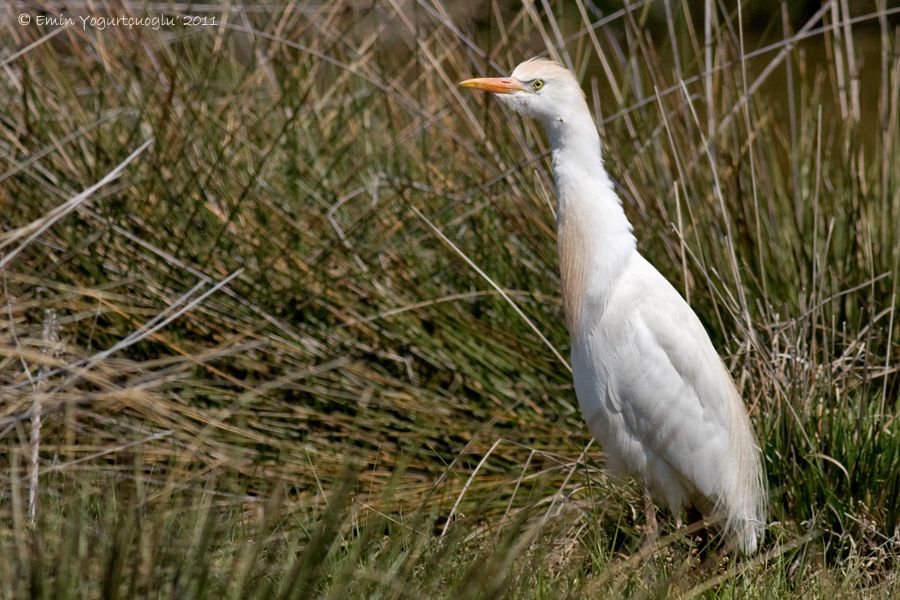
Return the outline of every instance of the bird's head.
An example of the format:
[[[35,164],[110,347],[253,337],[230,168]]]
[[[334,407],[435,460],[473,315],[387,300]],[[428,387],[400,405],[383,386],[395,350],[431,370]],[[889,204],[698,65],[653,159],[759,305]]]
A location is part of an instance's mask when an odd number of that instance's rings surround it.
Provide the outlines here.
[[[483,90],[494,93],[496,97],[522,115],[540,120],[545,124],[566,120],[567,117],[587,109],[584,93],[574,76],[570,71],[555,61],[541,58],[533,58],[518,65],[509,77],[468,79],[459,84],[464,87]]]

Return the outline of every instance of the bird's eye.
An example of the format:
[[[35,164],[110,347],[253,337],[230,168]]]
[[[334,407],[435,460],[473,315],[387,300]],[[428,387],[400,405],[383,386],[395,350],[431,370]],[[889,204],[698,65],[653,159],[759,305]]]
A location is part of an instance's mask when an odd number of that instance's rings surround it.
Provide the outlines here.
[[[532,88],[536,91],[541,89],[544,85],[544,81],[540,79],[536,79],[531,84]]]

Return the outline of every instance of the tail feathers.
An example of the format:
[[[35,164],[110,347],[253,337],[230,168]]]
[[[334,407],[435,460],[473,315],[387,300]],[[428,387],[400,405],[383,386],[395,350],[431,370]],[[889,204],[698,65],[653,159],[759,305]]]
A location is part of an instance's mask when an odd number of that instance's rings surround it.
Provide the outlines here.
[[[768,492],[761,450],[757,443],[749,418],[738,396],[732,404],[729,451],[730,457],[730,468],[723,480],[715,508],[718,514],[723,515],[725,533],[743,554],[748,555],[755,553],[762,543],[765,531],[768,497]]]
[[[726,540],[727,547],[738,550],[745,555],[751,555],[757,552],[763,541],[766,525],[765,517],[766,511],[765,501],[757,501],[748,505],[741,505],[732,496],[730,503],[721,498],[718,502],[698,501],[691,502],[708,521],[721,530]]]
[[[734,543],[743,555],[750,555],[755,554],[764,539],[765,524],[763,520],[745,520],[728,529]]]
[[[745,507],[745,511],[723,501],[716,502],[700,497],[694,497],[689,504],[703,516],[707,523],[720,530],[724,536],[726,548],[736,549],[745,555],[751,555],[757,552],[763,541],[765,530],[765,506]]]

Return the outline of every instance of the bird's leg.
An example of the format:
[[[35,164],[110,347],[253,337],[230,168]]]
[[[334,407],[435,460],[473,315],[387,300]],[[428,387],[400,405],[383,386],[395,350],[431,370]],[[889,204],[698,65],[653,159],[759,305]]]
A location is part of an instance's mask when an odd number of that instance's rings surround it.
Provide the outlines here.
[[[703,513],[694,506],[690,506],[687,510],[687,522],[689,527],[692,526],[699,527],[695,534],[691,534],[691,539],[696,543],[701,555],[705,555],[709,548],[709,532],[707,528]]]
[[[645,515],[645,522],[643,536],[643,545],[649,545],[656,541],[658,534],[658,524],[656,516],[656,510],[654,502],[650,493],[649,489],[645,488],[644,491]]]

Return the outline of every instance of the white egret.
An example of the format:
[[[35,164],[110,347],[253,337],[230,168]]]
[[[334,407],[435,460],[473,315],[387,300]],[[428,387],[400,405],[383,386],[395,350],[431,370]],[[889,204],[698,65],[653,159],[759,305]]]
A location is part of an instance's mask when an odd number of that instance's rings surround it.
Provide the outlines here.
[[[731,543],[747,554],[755,552],[764,535],[767,494],[761,454],[746,410],[731,377],[696,314],[678,292],[637,250],[635,236],[602,161],[600,140],[584,94],[573,74],[556,62],[534,58],[518,65],[510,77],[468,79],[461,86],[493,92],[501,101],[523,115],[542,122],[552,149],[552,168],[556,185],[558,248],[564,309],[570,336],[574,385],[581,413],[592,435],[602,444],[612,473],[637,476],[651,496],[664,502],[679,522],[682,510],[693,508],[718,521]],[[648,523],[655,523],[652,501],[648,501]]]

